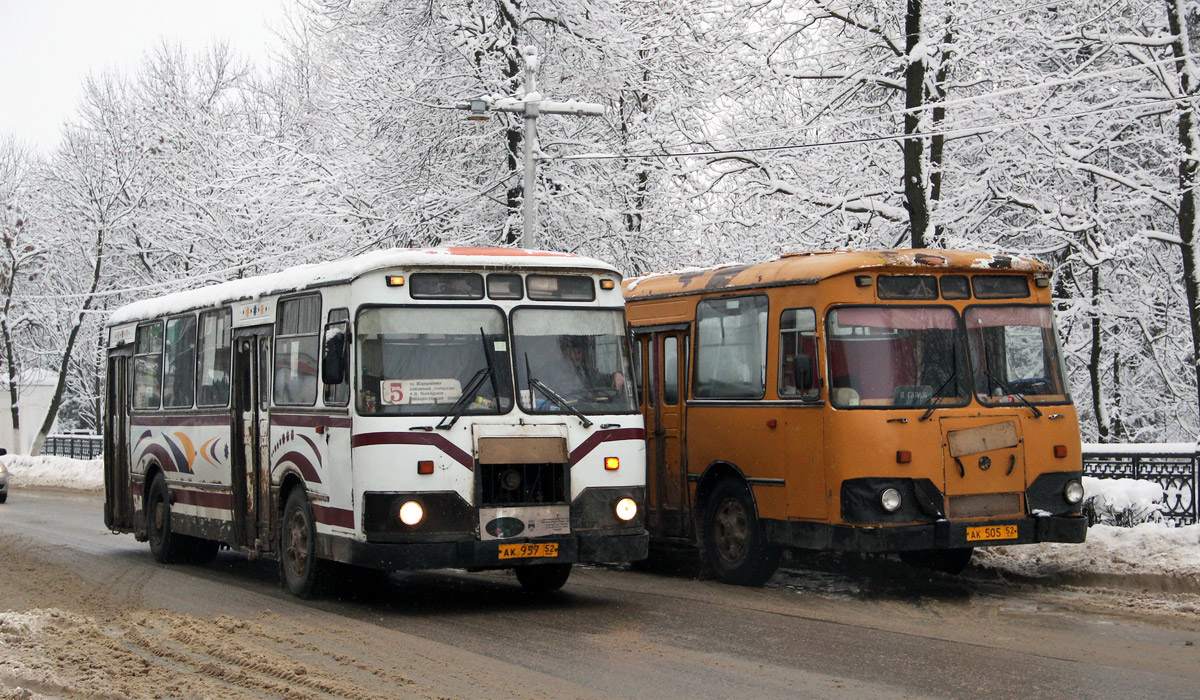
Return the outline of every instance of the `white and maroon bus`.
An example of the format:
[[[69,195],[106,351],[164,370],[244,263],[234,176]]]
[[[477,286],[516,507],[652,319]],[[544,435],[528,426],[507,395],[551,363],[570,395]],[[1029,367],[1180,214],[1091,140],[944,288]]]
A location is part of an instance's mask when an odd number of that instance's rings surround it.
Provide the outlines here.
[[[117,310],[108,325],[107,412],[105,423],[105,524],[113,531],[134,533],[160,562],[211,560],[219,547],[280,559],[284,584],[298,596],[310,596],[328,561],[388,570],[443,568],[513,568],[525,589],[547,591],[563,586],[575,562],[623,562],[644,558],[648,542],[643,520],[645,469],[643,424],[633,394],[619,272],[601,261],[567,254],[507,249],[444,248],[382,251],[136,302]]]

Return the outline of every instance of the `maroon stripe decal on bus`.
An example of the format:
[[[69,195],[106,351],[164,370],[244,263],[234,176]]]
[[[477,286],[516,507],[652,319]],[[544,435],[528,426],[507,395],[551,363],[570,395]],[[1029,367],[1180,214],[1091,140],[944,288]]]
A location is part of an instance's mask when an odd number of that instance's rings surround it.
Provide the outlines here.
[[[178,469],[171,456],[162,446],[155,444],[151,444],[145,449],[145,453],[155,457],[158,464],[164,471],[177,472]]]
[[[569,464],[573,466],[603,442],[629,440],[645,440],[645,431],[641,428],[626,428],[620,429],[601,431],[594,433],[572,451],[569,457]]]
[[[311,506],[314,518],[319,523],[339,527],[351,529],[355,527],[354,515],[352,510],[331,507],[314,503]]]
[[[351,418],[347,416],[337,416],[306,414],[284,414],[272,413],[271,418],[271,426],[288,427],[308,427],[351,428]]]
[[[404,432],[375,432],[352,435],[351,444],[353,448],[380,445],[425,445],[437,448],[468,469],[473,471],[474,461],[471,455],[441,435]]]
[[[305,481],[313,483],[322,483],[320,478],[316,470],[309,459],[299,452],[295,451],[289,451],[276,460],[272,468],[272,472],[285,462],[289,462],[295,465],[300,471]]]
[[[231,493],[191,490],[172,486],[171,491],[175,502],[198,507],[215,508],[229,510],[233,510],[233,497]]]
[[[214,415],[186,416],[131,416],[130,424],[135,427],[156,426],[154,427],[169,426],[229,426],[231,422],[229,413],[223,413]]]

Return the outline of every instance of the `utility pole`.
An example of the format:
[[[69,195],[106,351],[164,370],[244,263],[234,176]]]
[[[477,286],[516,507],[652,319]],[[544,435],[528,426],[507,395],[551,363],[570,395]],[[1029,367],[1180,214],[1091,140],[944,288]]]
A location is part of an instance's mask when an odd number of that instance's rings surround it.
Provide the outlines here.
[[[536,47],[526,46],[521,48],[524,61],[524,83],[521,97],[480,97],[465,103],[455,104],[457,108],[471,111],[468,120],[486,120],[488,110],[523,114],[524,128],[523,220],[522,248],[535,248],[536,200],[536,164],[540,157],[537,141],[537,119],[540,114],[565,114],[579,116],[603,116],[603,105],[576,101],[563,102],[544,100],[536,88],[536,78],[540,63]]]

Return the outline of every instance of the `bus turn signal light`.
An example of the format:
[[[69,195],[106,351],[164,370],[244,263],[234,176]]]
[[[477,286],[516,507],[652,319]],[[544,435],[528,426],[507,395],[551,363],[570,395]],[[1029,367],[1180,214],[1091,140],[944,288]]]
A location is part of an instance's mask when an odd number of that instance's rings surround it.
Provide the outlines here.
[[[604,465],[606,470],[610,471],[614,471],[619,469],[620,463],[619,458],[615,457],[606,457],[604,461]]]
[[[896,459],[897,463],[904,464],[911,463],[912,459],[911,451],[905,450],[898,450],[896,453]]]
[[[434,474],[434,462],[431,460],[422,460],[418,462],[418,474],[425,475]]]
[[[1067,455],[1067,445],[1054,445],[1054,454],[1056,458],[1065,458]]]
[[[600,288],[604,290],[610,290],[615,288],[615,281],[610,279],[602,279],[600,282]]]
[[[387,286],[392,287],[397,287],[405,285],[405,279],[403,275],[393,275],[387,277]]]

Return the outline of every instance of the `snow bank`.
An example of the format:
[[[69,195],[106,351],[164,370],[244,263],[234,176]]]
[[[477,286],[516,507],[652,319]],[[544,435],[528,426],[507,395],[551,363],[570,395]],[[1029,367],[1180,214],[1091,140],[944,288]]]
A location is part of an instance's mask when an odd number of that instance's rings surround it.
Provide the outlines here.
[[[1115,510],[1128,510],[1135,507],[1142,510],[1157,509],[1157,505],[1163,502],[1164,488],[1156,482],[1128,478],[1112,479],[1102,479],[1084,476],[1082,480],[1086,498],[1094,498]]]
[[[1046,543],[977,549],[974,559],[976,565],[1029,577],[1045,577],[1064,574],[1085,575],[1155,575],[1200,580],[1200,524],[1175,528],[1159,523],[1145,523],[1132,527],[1096,525],[1088,529],[1087,540],[1084,544]]]
[[[103,488],[103,473],[102,460],[80,460],[56,456],[38,456],[10,455],[0,457],[0,463],[6,467],[9,473],[11,487],[15,488],[43,486],[90,490],[98,490]]]

